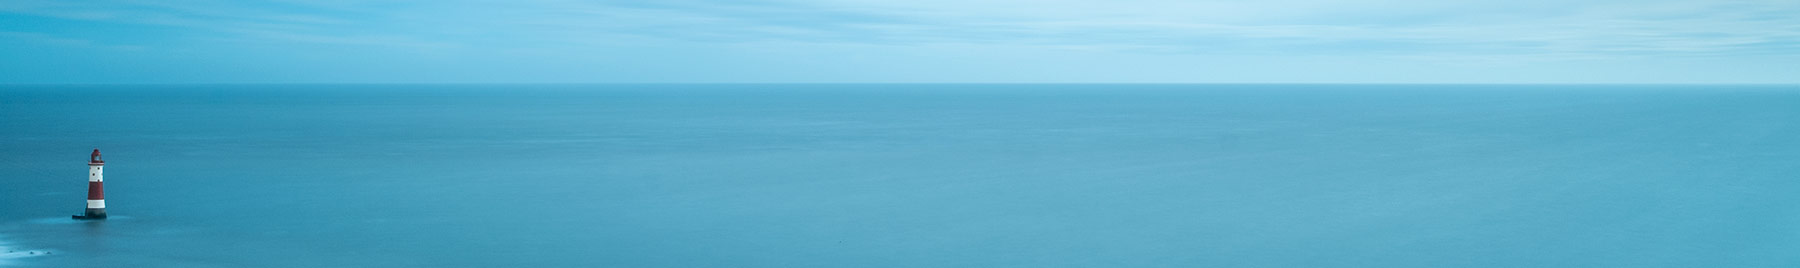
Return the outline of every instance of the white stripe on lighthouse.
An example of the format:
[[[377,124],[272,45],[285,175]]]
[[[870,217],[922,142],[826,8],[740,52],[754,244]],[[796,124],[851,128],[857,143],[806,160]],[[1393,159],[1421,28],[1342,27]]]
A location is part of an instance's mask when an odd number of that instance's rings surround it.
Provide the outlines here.
[[[103,200],[87,200],[87,208],[105,208],[105,201]]]
[[[103,166],[99,166],[95,165],[96,166],[90,166],[90,177],[89,182],[99,182],[103,181]]]

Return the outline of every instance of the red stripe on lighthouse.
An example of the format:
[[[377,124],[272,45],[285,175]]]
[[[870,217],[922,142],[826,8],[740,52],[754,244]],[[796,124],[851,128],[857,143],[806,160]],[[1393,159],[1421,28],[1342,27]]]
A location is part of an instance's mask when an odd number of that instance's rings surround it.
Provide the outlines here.
[[[104,200],[103,186],[103,182],[90,182],[89,185],[88,197],[86,198],[89,200]]]

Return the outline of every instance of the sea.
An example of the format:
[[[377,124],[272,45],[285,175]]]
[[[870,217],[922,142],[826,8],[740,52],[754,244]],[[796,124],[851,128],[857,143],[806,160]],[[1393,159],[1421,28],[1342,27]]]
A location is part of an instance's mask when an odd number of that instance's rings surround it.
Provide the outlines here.
[[[1,267],[1800,267],[1800,85],[1072,84],[202,84],[198,85],[0,85],[0,231]],[[108,220],[79,222],[68,217],[84,210],[89,153],[103,152]]]

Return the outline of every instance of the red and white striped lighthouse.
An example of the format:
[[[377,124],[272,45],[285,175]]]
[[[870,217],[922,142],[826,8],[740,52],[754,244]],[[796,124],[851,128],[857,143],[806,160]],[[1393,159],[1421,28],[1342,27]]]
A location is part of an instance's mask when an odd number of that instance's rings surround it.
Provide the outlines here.
[[[84,215],[77,215],[71,216],[75,219],[84,220],[98,220],[107,218],[105,210],[105,205],[103,189],[103,169],[104,161],[102,160],[100,151],[96,148],[90,156],[89,169],[90,170],[88,195],[86,203],[86,209]]]

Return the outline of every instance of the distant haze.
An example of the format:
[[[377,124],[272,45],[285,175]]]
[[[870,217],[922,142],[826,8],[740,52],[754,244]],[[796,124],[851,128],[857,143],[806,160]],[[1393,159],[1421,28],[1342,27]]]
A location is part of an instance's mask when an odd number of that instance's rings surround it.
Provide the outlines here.
[[[974,1],[774,0],[726,1],[103,1],[8,0],[0,4],[0,84],[35,83],[578,83],[788,82],[861,83],[871,82],[1172,83],[1800,83],[1800,1],[1675,1],[1671,0],[1525,1],[1289,0],[1241,1],[1127,0],[1123,1],[1023,0]]]

